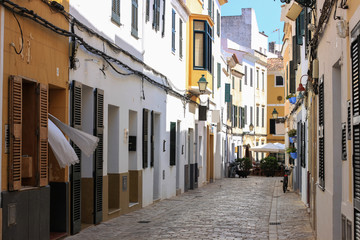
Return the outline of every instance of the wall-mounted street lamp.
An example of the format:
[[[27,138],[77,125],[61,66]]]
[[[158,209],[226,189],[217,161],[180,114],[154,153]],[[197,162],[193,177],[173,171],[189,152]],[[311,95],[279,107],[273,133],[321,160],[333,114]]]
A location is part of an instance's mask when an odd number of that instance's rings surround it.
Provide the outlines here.
[[[297,89],[297,91],[301,92],[306,90],[302,84],[303,83],[300,83]]]
[[[274,108],[273,112],[272,113],[273,118],[276,119],[278,118],[278,113],[276,109]]]
[[[249,129],[251,131],[255,130],[254,129],[254,125],[251,123],[250,122]]]
[[[205,77],[204,76],[203,74],[202,76],[197,83],[198,83],[200,93],[204,93],[206,89],[208,82],[207,82]]]

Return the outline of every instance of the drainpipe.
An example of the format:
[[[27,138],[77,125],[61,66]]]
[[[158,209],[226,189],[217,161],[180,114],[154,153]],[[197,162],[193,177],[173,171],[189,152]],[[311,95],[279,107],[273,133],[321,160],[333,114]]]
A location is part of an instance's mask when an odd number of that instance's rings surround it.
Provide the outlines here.
[[[2,103],[3,95],[3,80],[4,74],[3,69],[4,63],[3,58],[4,60],[4,7],[0,7],[0,19],[1,24],[0,29],[1,34],[0,35],[0,106],[2,106],[3,102]],[[0,135],[1,137],[2,135],[2,126],[3,128],[2,118],[0,118]],[[2,136],[0,139],[0,146],[3,146],[2,145],[2,138],[3,140]],[[2,171],[0,171],[0,187],[1,185],[1,178],[2,180],[1,173]],[[2,148],[0,147],[0,156],[2,156]],[[2,170],[2,165],[0,161],[0,166]],[[2,202],[1,197],[1,193],[0,196],[0,202]]]

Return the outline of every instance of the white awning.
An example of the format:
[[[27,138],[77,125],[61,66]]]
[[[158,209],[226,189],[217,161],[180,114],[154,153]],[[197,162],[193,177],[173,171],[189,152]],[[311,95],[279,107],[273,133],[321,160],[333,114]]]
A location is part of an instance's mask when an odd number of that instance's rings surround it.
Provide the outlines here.
[[[266,144],[250,148],[249,150],[251,151],[260,152],[267,152],[284,153],[285,151],[285,145],[280,143],[266,143]]]

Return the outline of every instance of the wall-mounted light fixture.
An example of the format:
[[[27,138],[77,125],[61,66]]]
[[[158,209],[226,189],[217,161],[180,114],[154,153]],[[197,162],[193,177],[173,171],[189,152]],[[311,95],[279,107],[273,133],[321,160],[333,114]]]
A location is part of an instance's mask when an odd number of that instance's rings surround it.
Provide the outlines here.
[[[275,107],[272,113],[273,118],[276,119],[278,118],[278,113],[276,109]]]
[[[166,140],[163,140],[163,152],[167,151],[166,150]]]
[[[254,125],[251,123],[250,122],[249,129],[251,131],[255,130],[254,129]]]
[[[208,82],[207,82],[205,77],[204,77],[205,75],[203,74],[202,76],[197,83],[198,83],[200,93],[204,93],[206,89]]]

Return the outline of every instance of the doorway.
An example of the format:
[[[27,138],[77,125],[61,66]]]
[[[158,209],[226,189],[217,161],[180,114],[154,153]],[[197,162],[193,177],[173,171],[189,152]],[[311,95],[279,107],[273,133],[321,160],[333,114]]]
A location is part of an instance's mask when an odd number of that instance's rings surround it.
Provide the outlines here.
[[[160,192],[161,174],[160,153],[160,114],[159,114],[152,112],[152,128],[153,130],[151,136],[153,144],[151,151],[153,151],[154,157],[153,174],[153,200],[155,201],[159,199],[160,199]]]

